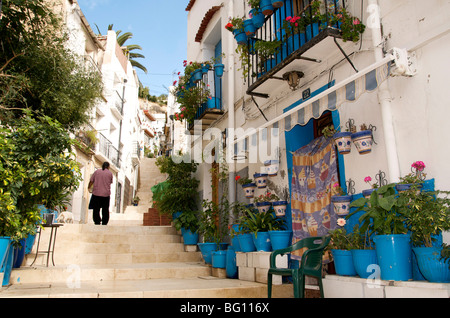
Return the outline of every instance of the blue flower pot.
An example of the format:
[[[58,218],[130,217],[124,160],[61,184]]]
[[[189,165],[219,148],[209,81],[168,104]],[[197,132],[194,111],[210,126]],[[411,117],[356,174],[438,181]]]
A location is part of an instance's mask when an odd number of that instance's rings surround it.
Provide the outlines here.
[[[371,152],[373,143],[372,132],[371,130],[367,130],[363,131],[357,132],[351,135],[352,140],[356,147],[360,155],[361,154],[367,154]]]
[[[271,242],[272,248],[274,251],[280,249],[285,248],[291,245],[291,241],[293,232],[291,231],[284,231],[280,230],[278,231],[269,231],[270,240]]]
[[[199,82],[202,78],[202,69],[198,69],[194,71],[191,74],[192,79],[194,83],[195,83]]]
[[[409,234],[398,234],[394,235],[378,235],[374,236],[374,240],[376,248],[377,258],[381,273],[381,279],[383,280],[406,281],[412,279],[412,257],[411,240]]]
[[[260,4],[260,8],[263,14],[267,16],[272,14],[274,9],[274,8],[272,4],[272,0],[261,0]]]
[[[183,238],[184,245],[197,245],[199,240],[199,236],[198,232],[194,232],[194,233],[189,229],[182,228],[181,230]]]
[[[257,210],[258,208],[259,213],[264,213],[268,212],[272,205],[271,202],[257,202],[256,204]]]
[[[250,12],[252,15],[252,20],[253,24],[257,30],[258,29],[261,28],[264,24],[265,19],[265,15],[262,12],[255,9],[250,10]]]
[[[235,39],[239,45],[243,45],[247,44],[247,35],[246,35],[244,30],[242,29],[238,30],[234,30],[233,32]]]
[[[267,178],[268,174],[264,173],[257,173],[253,175],[256,182],[257,187],[260,188],[266,188],[267,186]]]
[[[251,37],[255,35],[256,29],[254,25],[252,20],[251,19],[247,19],[243,21],[244,26],[244,30],[247,36],[247,37]]]
[[[2,284],[2,286],[8,286],[9,284],[11,273],[13,267],[14,257],[14,248],[9,237],[0,237],[0,261],[1,261],[0,265],[1,267],[0,272],[4,274]]]
[[[366,198],[369,198],[371,196],[372,192],[373,192],[377,189],[373,188],[371,189],[367,189],[362,191],[362,195]]]
[[[283,6],[285,1],[283,0],[271,0],[272,6],[275,8],[279,8]]]
[[[224,64],[215,64],[214,67],[215,74],[217,77],[221,77],[223,76],[224,68]]]
[[[36,239],[36,234],[32,235],[29,235],[27,239],[26,246],[25,254],[27,255],[31,253],[33,247]]]
[[[361,278],[367,278],[372,275],[374,270],[373,265],[378,266],[376,251],[374,250],[351,250],[352,254],[353,262],[356,272]]]
[[[202,72],[203,74],[207,74],[210,68],[210,65],[208,64],[202,64]]]
[[[286,201],[276,201],[272,203],[273,208],[277,217],[284,217],[286,213],[286,210],[288,202]]]
[[[413,185],[414,184],[396,184],[395,187],[398,192],[401,192],[410,190]],[[422,184],[418,184],[414,186],[419,190],[423,188],[423,186]]]
[[[349,250],[340,250],[332,249],[331,251],[334,261],[335,266],[336,274],[342,276],[355,276],[357,275],[353,262],[352,252]]]
[[[337,215],[341,217],[348,215],[350,211],[350,204],[352,199],[352,195],[347,195],[343,196],[332,196],[331,198],[331,202],[332,202],[334,206],[334,210]]]
[[[197,244],[199,248],[202,255],[204,261],[208,264],[212,264],[212,252],[217,250],[217,245],[216,243],[212,243],[208,242],[206,243],[199,243]]]
[[[23,262],[25,256],[27,239],[23,239],[18,243],[20,243],[19,246],[15,247],[14,250],[14,257],[13,268],[15,269],[20,268]]]
[[[238,235],[239,243],[240,247],[242,252],[252,252],[256,250],[256,249],[255,245],[253,241],[252,234],[246,233],[248,234],[242,234]]]
[[[268,232],[257,232],[256,235],[253,233],[252,232],[252,237],[257,251],[265,251],[267,252],[272,250],[271,245],[270,237]]]
[[[417,259],[419,269],[422,274],[427,281],[434,283],[450,283],[450,260],[447,259],[446,261],[440,259],[440,256],[442,248],[438,247],[421,247],[417,248],[413,248],[414,253]]]
[[[212,254],[212,267],[215,268],[226,268],[226,257],[227,251],[225,250],[220,250],[218,251],[213,251]]]
[[[236,261],[236,252],[234,248],[232,247],[228,247],[226,255],[226,274],[227,278],[235,279],[238,278],[238,271]]]
[[[235,235],[235,236],[231,238],[231,244],[233,248],[233,250],[237,252],[241,251],[238,235]],[[239,224],[234,224],[233,223],[232,228],[236,234],[239,230]]]
[[[333,138],[337,147],[338,151],[342,156],[351,152],[351,137],[352,133],[350,132],[338,132],[333,135]]]

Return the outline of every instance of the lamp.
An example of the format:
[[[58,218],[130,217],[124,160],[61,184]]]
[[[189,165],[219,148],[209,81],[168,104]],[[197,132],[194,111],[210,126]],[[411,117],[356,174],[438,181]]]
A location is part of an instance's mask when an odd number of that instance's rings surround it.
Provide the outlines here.
[[[283,76],[283,80],[287,81],[289,85],[289,86],[292,90],[296,90],[296,89],[300,82],[300,79],[304,77],[304,73],[299,71],[292,71],[285,73]]]

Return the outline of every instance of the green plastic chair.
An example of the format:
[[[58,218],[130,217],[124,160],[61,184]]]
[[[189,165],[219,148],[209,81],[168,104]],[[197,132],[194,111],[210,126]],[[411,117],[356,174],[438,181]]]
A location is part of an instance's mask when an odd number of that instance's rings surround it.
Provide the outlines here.
[[[268,272],[268,298],[271,298],[272,290],[272,275],[291,276],[293,280],[294,294],[294,298],[304,298],[305,282],[305,276],[311,276],[319,278],[318,279],[321,297],[323,298],[322,273],[322,260],[323,252],[329,243],[331,238],[330,236],[324,236],[320,237],[311,237],[305,238],[289,247],[273,251],[270,256],[270,268]],[[276,268],[276,255],[284,255],[306,247],[307,249],[303,254],[300,263],[299,268]]]

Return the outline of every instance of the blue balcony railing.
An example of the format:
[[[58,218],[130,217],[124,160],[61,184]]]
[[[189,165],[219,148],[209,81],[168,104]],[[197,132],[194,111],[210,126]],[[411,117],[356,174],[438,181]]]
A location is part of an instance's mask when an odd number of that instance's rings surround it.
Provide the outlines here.
[[[275,9],[271,15],[265,17],[264,23],[248,41],[248,59],[249,63],[248,82],[249,87],[247,93],[255,96],[267,97],[267,95],[254,92],[257,87],[294,60],[300,58],[303,53],[323,39],[328,36],[340,37],[340,32],[338,23],[332,21],[332,14],[337,14],[339,9],[342,8],[341,1],[337,0],[321,0],[321,7],[320,18],[314,15],[312,4],[314,0],[285,0],[284,6]],[[312,22],[306,26],[303,30],[287,34],[286,30],[283,25],[287,17],[292,17],[294,16],[308,17]],[[259,41],[270,42],[272,43],[277,42],[281,43],[274,53],[267,55],[256,49]]]

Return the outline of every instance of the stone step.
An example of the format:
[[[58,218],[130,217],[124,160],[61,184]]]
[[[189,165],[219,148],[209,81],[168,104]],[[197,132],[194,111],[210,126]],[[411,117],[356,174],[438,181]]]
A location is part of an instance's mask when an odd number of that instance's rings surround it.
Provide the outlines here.
[[[184,262],[182,263],[148,263],[97,265],[81,265],[73,264],[53,267],[53,266],[22,267],[13,271],[12,270],[10,284],[63,283],[73,281],[81,282],[102,281],[142,280],[169,278],[188,278],[211,275],[211,267],[205,265],[199,262]]]
[[[170,278],[139,280],[122,280],[114,281],[110,280],[81,282],[78,286],[77,282],[47,283],[41,283],[12,285],[7,288],[3,288],[0,292],[0,298],[175,298],[181,299],[208,298],[246,298],[250,299],[267,298],[267,285],[254,282],[250,282],[233,279],[228,279],[209,276],[185,278]],[[275,298],[293,298],[293,289],[291,284],[285,284],[283,285],[273,286],[273,291],[272,296]]]

